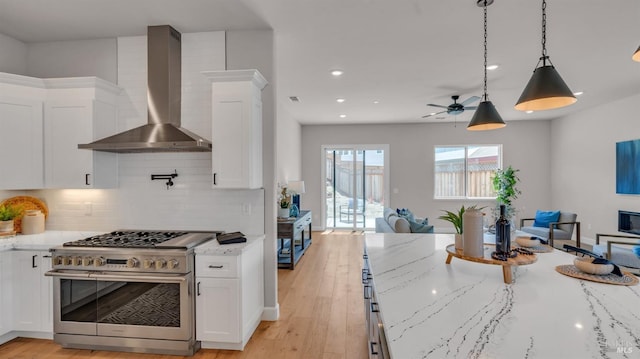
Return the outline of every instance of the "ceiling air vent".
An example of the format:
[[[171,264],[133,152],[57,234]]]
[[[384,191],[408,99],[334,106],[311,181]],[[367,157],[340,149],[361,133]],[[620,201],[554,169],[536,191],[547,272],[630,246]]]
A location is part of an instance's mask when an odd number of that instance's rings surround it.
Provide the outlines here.
[[[289,98],[291,102],[300,102],[300,99],[296,96],[290,96]]]

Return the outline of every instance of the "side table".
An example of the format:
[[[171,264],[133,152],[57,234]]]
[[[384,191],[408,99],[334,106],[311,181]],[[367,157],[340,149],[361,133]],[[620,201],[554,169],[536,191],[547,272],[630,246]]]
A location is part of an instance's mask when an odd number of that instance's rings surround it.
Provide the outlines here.
[[[277,234],[280,244],[278,250],[278,268],[285,268],[294,269],[295,265],[304,253],[312,243],[312,215],[310,210],[301,210],[298,217],[291,217],[287,219],[278,219]],[[305,233],[308,227],[308,239]],[[298,241],[298,236],[300,237]]]

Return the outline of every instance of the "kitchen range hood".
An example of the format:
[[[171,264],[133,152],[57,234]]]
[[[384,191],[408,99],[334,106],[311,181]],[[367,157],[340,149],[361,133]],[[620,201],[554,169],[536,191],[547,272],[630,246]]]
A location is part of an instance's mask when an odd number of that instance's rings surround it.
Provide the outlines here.
[[[99,151],[122,153],[153,152],[210,152],[212,147],[211,142],[181,127],[181,34],[169,25],[148,26],[147,38],[148,46],[147,54],[148,72],[147,80],[148,124],[86,144],[79,144],[78,148]]]

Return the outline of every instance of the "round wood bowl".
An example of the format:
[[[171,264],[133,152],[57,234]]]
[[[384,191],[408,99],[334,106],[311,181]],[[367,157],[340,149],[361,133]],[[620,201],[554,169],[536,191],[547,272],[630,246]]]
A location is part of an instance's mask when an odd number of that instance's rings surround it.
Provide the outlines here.
[[[529,237],[525,237],[519,236],[521,237],[516,237],[516,240],[515,240],[517,244],[523,247],[535,247],[540,245],[540,240],[538,239],[532,239]]]
[[[599,275],[606,275],[612,272],[615,267],[611,264],[595,264],[591,262],[595,259],[594,258],[588,257],[576,257],[574,260],[574,264],[576,268],[583,272],[590,274]]]

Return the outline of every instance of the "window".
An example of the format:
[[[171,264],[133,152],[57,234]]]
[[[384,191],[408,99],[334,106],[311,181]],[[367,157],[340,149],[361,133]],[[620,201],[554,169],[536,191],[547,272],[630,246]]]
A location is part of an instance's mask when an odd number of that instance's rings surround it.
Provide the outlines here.
[[[492,179],[496,170],[501,167],[502,160],[501,155],[502,145],[469,145],[467,146],[435,146],[434,191],[434,198],[491,198],[496,196],[492,186]]]

